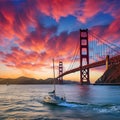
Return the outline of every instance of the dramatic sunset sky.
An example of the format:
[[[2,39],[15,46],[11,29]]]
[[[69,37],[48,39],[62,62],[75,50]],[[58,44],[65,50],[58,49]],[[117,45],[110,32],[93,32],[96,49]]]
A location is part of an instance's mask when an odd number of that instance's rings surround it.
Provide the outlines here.
[[[52,77],[52,58],[55,58],[56,72],[56,76],[58,72],[57,68],[59,60],[62,60],[64,64],[64,68],[68,67],[70,62],[70,58],[73,54],[77,41],[79,41],[79,28],[87,28],[91,30],[96,32],[99,36],[101,32],[103,38],[110,41],[116,44],[120,39],[120,0],[0,0],[0,78],[16,78],[20,76],[32,77],[37,79],[41,78],[43,79],[47,78]],[[91,80],[93,81],[101,75],[104,71],[100,69],[94,68],[96,69],[91,70]],[[65,79],[75,80],[79,80],[79,72],[66,76]]]

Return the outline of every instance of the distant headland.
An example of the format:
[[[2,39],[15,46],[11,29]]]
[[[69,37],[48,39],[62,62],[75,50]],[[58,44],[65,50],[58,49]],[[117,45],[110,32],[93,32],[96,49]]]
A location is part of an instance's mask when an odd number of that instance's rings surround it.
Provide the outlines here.
[[[104,85],[108,84],[106,85],[115,84],[113,85],[117,84],[115,85],[119,84],[120,86],[120,63],[118,64],[116,64],[108,67],[110,68],[107,70],[106,71],[95,83],[96,84],[102,84],[100,85],[106,84]]]
[[[40,79],[38,80],[34,78],[30,78],[22,76],[23,77],[15,78],[17,79],[5,78],[0,78],[0,84],[53,84],[53,78],[49,78],[45,79],[46,80]],[[69,80],[64,80],[64,84],[78,84],[78,82]],[[58,84],[57,80],[56,79],[56,84]]]
[[[104,74],[97,80],[96,81],[94,85],[120,85],[120,63],[118,64],[117,64],[110,66],[108,70],[106,70]],[[34,78],[30,78],[22,76],[23,77],[15,78],[17,79],[5,78],[0,78],[0,84],[53,84],[53,78],[49,78],[45,79],[46,80],[40,79],[38,80]],[[79,84],[79,82],[68,80],[64,80],[64,84]],[[56,79],[56,84],[58,84],[57,80]]]

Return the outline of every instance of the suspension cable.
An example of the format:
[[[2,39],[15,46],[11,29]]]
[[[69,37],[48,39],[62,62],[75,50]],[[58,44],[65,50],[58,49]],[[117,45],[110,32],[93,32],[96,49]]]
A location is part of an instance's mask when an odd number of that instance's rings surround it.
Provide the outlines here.
[[[67,71],[71,69],[75,61],[76,57],[74,56],[76,56],[78,52],[79,46],[78,41],[76,44],[76,48],[75,48],[73,56],[70,64],[67,70]]]
[[[99,36],[94,33],[90,31],[90,33],[88,34],[90,34],[96,38],[98,40],[99,40],[111,49],[117,53],[120,53],[119,51],[111,47],[112,44],[115,48],[116,47],[120,49],[120,47],[119,47],[116,45],[104,40],[105,39],[100,39],[100,37],[97,37]],[[105,44],[105,42],[106,42],[106,43]]]

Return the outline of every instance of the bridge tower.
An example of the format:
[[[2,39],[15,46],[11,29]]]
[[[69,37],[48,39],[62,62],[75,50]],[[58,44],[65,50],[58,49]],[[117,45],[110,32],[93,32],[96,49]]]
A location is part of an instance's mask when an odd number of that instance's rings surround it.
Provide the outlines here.
[[[85,66],[83,65],[89,64],[89,53],[88,38],[88,29],[82,29],[84,30],[80,29],[80,67]],[[80,72],[80,82],[82,85],[87,84],[87,85],[90,84],[89,75],[89,68],[85,69],[81,69]]]
[[[109,66],[109,55],[107,55],[106,58],[106,70],[108,70]]]
[[[63,75],[63,62],[61,61],[59,61],[59,77],[62,73]],[[59,84],[63,84],[63,77],[60,77],[58,78]]]

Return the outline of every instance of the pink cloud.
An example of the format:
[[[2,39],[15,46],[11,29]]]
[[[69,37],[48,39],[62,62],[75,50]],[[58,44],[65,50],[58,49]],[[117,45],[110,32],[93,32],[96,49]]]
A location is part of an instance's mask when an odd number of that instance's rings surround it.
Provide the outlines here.
[[[68,34],[65,32],[62,33],[58,36],[56,36],[49,40],[46,47],[47,49],[47,53],[53,57],[59,58],[59,57],[61,58],[62,56],[62,59],[65,59],[63,60],[68,62],[69,60],[67,59],[73,55],[76,48],[76,45],[79,44],[79,32],[75,31],[76,32],[70,32],[72,33]]]
[[[40,0],[37,1],[38,5],[38,9],[43,13],[48,16],[49,16],[53,17],[56,21],[60,21],[58,20],[62,17],[65,17],[69,15],[73,15],[78,11],[80,6],[81,0],[75,0],[77,1],[71,0],[50,0],[52,1],[48,0],[38,1]]]
[[[11,20],[12,18],[9,14],[9,17],[5,15],[3,11],[1,11],[0,14],[0,34],[1,32],[0,37],[1,35],[0,39],[5,38],[3,37],[9,38],[13,38],[14,30],[13,32],[12,26],[10,22],[10,18]]]
[[[87,19],[89,19],[96,15],[98,13],[103,10],[103,6],[106,4],[104,0],[97,0],[99,1],[93,0],[86,0],[84,4],[83,10],[82,11],[82,15],[81,16],[77,16],[77,19],[82,22],[85,23],[86,23]]]
[[[32,39],[35,38],[30,36],[31,39],[26,40],[22,43],[24,44],[19,44],[19,49],[18,47],[14,47],[11,49],[11,53],[8,54],[4,53],[4,59],[2,61],[8,66],[19,68],[34,69],[36,68],[37,69],[39,65],[40,68],[47,65],[48,64],[44,64],[45,60],[47,62],[53,58],[58,58],[62,56],[65,60],[65,61],[69,61],[66,59],[72,55],[73,55],[76,45],[79,39],[79,32],[73,32],[69,34],[68,35],[65,31],[58,36],[54,36],[46,42],[38,39],[37,39],[35,34],[35,37],[36,39]],[[44,47],[41,47],[41,45],[42,43]],[[38,47],[39,49],[36,48]],[[51,30],[50,28],[49,30]],[[27,48],[28,46],[28,50]],[[49,35],[49,32],[48,33]]]
[[[18,43],[20,45],[20,49],[21,48],[25,50],[30,50],[38,52],[39,53],[42,49],[42,51],[46,49],[45,46],[47,42],[51,37],[52,36],[54,35],[57,29],[57,27],[55,26],[51,26],[53,27],[47,28],[43,27],[43,25],[39,23],[36,23],[37,25],[34,31],[33,31],[26,35],[24,39],[23,40],[19,40]]]
[[[24,37],[28,34],[27,31],[27,26],[31,24],[35,24],[36,23],[34,18],[35,12],[36,9],[33,9],[34,4],[30,5],[32,4],[29,2],[24,2],[19,5],[20,6],[15,6],[12,1],[0,1],[0,19],[1,17],[0,22],[0,32],[2,36],[1,39],[6,37],[7,38],[10,40],[15,38],[16,37],[21,40],[25,38]]]
[[[54,26],[48,28],[43,25],[38,17],[42,14],[41,13],[51,17],[55,19],[59,24],[60,17],[67,17],[68,15],[72,15],[76,17],[80,22],[86,23],[88,19],[94,17],[97,13],[102,12],[111,14],[115,19],[114,20],[110,25],[104,26],[95,26],[90,29],[95,32],[95,34],[103,36],[104,39],[107,39],[111,41],[120,39],[120,35],[119,33],[120,29],[119,25],[120,23],[120,19],[118,16],[119,12],[115,12],[114,8],[116,7],[115,5],[111,5],[111,7],[105,3],[107,2],[103,0],[95,1],[97,0],[87,0],[83,2],[82,0],[35,0],[33,3],[33,0],[27,0],[27,1],[20,4],[21,5],[16,7],[16,6],[9,2],[6,2],[0,3],[0,39],[1,43],[0,44],[6,46],[5,48],[11,47],[9,53],[5,51],[4,53],[0,52],[2,58],[3,56],[2,61],[8,66],[19,68],[36,69],[45,66],[50,65],[44,63],[49,61],[54,57],[58,58],[62,58],[67,62],[69,62],[68,58],[72,57],[77,43],[79,43],[79,31],[75,31],[70,33],[64,32],[60,33],[60,35],[56,35],[58,29],[57,26],[58,25]],[[12,46],[6,44],[7,42],[8,41],[13,42],[14,40],[12,39],[17,39]],[[35,26],[33,31],[28,31],[28,27],[31,25]],[[102,7],[106,5],[108,6],[108,11]],[[18,47],[13,47],[13,46],[17,46]]]
[[[120,37],[120,33],[119,35],[120,31],[120,25],[119,27],[120,22],[120,18],[119,18],[115,19],[115,20],[110,23],[112,24],[110,24],[106,26],[107,25],[103,26],[105,25],[101,26],[103,25],[99,26],[96,26],[92,27],[90,31],[91,31],[97,35],[98,36],[100,36],[100,39],[103,39],[110,42],[114,41],[118,41]]]
[[[38,69],[38,67],[42,67],[46,65],[44,63],[41,59],[41,57],[42,55],[35,52],[27,53],[26,52],[22,50],[17,48],[17,47],[13,48],[12,49],[12,53],[8,54],[4,54],[5,57],[4,58],[2,61],[3,62],[8,66],[11,67],[15,67],[21,69],[19,68],[32,69]],[[1,54],[3,54],[2,52]]]
[[[109,2],[107,3],[106,4],[106,10],[103,12],[111,14],[114,18],[119,18],[120,16],[119,15],[120,11],[119,7],[120,3],[120,1],[116,0],[112,0],[114,1],[110,1],[110,4]]]
[[[119,40],[120,38],[120,33],[119,35],[120,31],[120,25],[119,27],[120,23],[120,18],[115,19],[112,23],[111,23],[106,31],[106,36],[104,37],[109,38],[110,41],[117,40]]]

